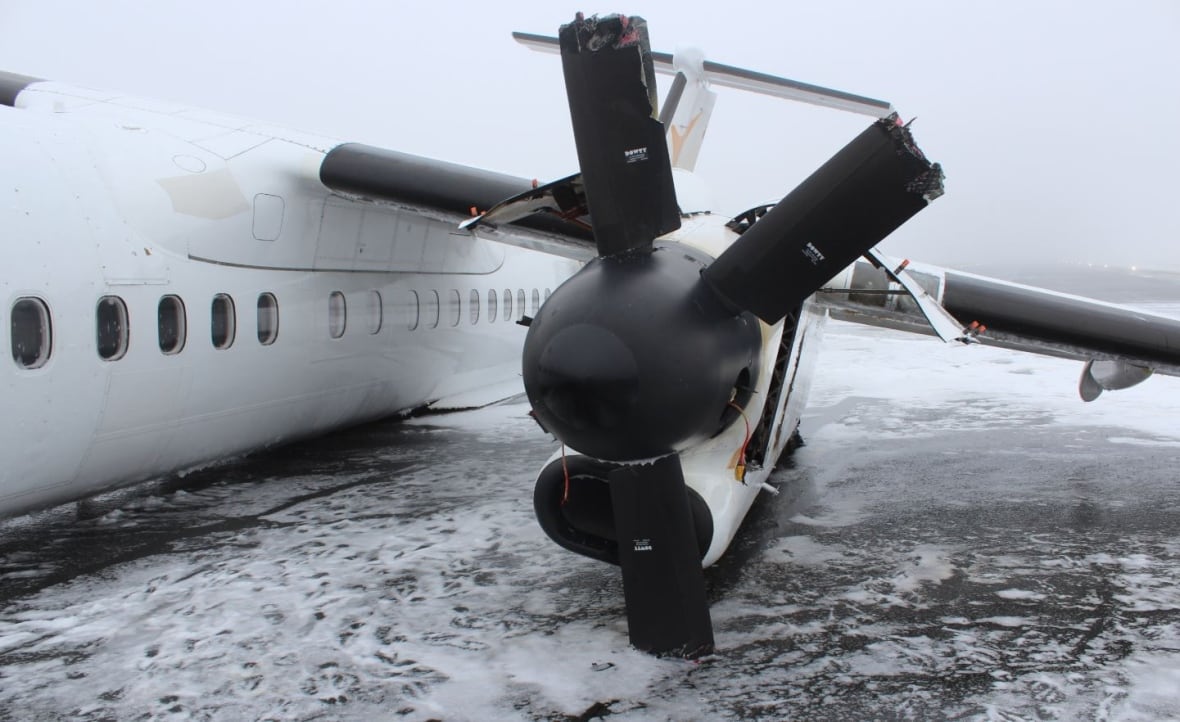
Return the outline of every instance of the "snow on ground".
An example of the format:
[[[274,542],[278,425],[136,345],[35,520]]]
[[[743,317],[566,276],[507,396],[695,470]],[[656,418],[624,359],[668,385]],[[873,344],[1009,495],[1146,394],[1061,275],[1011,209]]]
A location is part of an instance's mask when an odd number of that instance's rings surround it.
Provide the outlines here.
[[[980,348],[955,348],[882,330],[832,324],[827,334],[804,433],[807,443],[773,479],[783,495],[761,500],[728,556],[708,574],[719,653],[699,663],[653,659],[628,648],[618,570],[567,553],[548,542],[531,517],[534,472],[554,448],[516,403],[450,416],[376,425],[218,468],[126,498],[83,519],[62,510],[0,527],[0,719],[405,719],[409,720],[564,719],[1176,719],[1180,699],[1180,492],[1171,473],[1180,425],[1172,416],[1180,380],[1161,377],[1085,406],[1076,397],[1077,364]]]

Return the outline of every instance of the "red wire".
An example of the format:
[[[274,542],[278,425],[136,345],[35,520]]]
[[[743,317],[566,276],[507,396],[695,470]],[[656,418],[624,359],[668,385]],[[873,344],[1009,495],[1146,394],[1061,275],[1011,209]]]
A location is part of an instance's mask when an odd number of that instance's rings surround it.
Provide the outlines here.
[[[749,421],[745,414],[743,409],[731,400],[728,405],[738,411],[745,424],[745,438],[740,448],[739,457],[739,464],[745,465],[747,447],[751,437],[751,433]]]

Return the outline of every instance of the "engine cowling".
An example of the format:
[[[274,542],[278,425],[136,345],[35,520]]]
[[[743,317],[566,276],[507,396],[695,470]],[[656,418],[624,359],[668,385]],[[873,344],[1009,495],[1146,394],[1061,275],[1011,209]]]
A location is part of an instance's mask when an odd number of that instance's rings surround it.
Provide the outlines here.
[[[732,311],[700,279],[700,273],[712,259],[679,244],[667,244],[649,250],[595,259],[553,293],[530,326],[523,353],[524,387],[539,422],[572,447],[592,457],[616,461],[646,459],[675,452],[716,434],[733,420],[749,398],[757,374],[761,334],[758,320],[752,314]]]

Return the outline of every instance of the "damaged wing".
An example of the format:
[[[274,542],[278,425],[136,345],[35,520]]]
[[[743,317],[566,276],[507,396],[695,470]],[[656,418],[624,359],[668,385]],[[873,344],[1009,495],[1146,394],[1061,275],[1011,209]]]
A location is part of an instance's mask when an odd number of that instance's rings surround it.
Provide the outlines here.
[[[544,185],[539,185],[497,203],[486,211],[459,224],[459,228],[465,230],[516,222],[538,213],[548,214],[592,233],[582,175],[577,173]]]
[[[817,297],[837,319],[941,336],[944,340],[984,344],[1085,362],[1078,391],[1085,401],[1095,400],[1103,390],[1123,389],[1139,383],[1154,373],[1180,376],[1180,321],[1124,306],[928,265],[916,270],[873,251],[853,267],[846,287],[824,289]],[[921,287],[917,295],[899,279],[903,275]],[[930,318],[930,304],[937,306],[938,319]],[[946,334],[948,317],[956,333]]]
[[[328,189],[347,197],[406,209],[470,227],[478,223],[493,240],[579,260],[591,259],[595,254],[593,234],[585,220],[585,199],[579,176],[573,176],[542,186],[531,180],[356,143],[344,143],[328,152],[321,163],[320,180]],[[512,224],[512,229],[502,228],[498,224]]]

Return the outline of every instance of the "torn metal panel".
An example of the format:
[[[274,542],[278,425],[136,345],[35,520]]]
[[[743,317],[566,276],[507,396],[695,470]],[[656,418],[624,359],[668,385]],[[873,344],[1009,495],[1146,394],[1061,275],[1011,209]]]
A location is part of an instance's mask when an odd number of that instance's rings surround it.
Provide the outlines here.
[[[516,195],[498,203],[483,213],[459,224],[460,229],[474,230],[477,226],[497,225],[516,222],[537,213],[545,213],[590,229],[584,186],[581,174],[574,174]]]
[[[936,298],[938,291],[933,295],[929,292],[912,276],[905,270],[908,261],[899,264],[885,256],[875,249],[871,249],[864,254],[907,292],[919,311],[926,319],[936,334],[945,342],[955,341],[968,342],[973,338],[965,332],[966,327],[940,305]]]
[[[526,179],[355,143],[347,143],[334,147],[323,159],[320,170],[320,181],[329,189],[346,196],[374,201],[385,201],[410,208],[434,210],[453,215],[470,216],[472,208],[487,209],[498,205],[503,199],[515,197],[531,188],[532,182]],[[592,234],[584,227],[548,214],[534,214],[520,217],[516,222],[528,228],[559,236],[569,244],[588,248]]]

